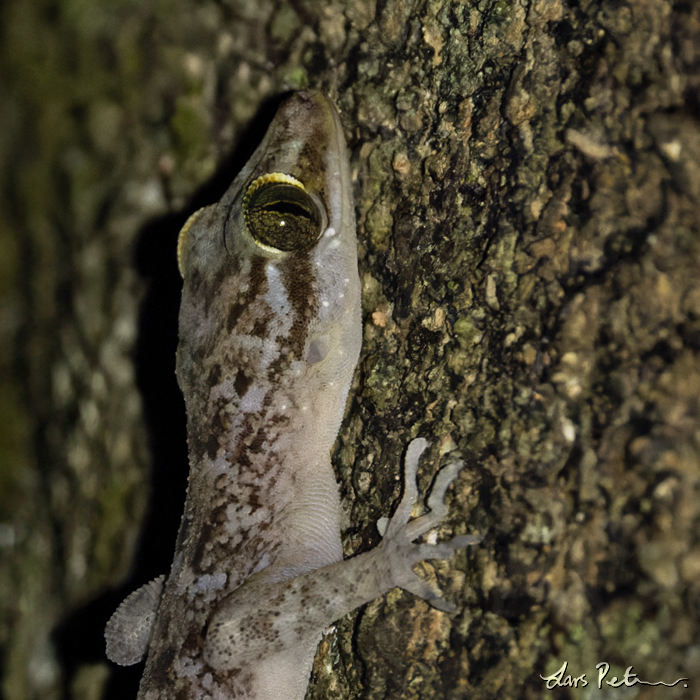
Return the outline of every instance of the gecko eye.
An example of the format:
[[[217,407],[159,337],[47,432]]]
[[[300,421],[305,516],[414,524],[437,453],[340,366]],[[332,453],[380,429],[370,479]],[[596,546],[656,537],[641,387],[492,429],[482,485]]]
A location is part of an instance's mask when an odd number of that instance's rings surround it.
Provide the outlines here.
[[[264,249],[283,252],[307,250],[319,239],[324,223],[320,204],[307,191],[301,182],[290,176],[280,173],[270,173],[262,176],[253,181],[246,192],[242,204],[243,215],[248,229],[255,242]]]

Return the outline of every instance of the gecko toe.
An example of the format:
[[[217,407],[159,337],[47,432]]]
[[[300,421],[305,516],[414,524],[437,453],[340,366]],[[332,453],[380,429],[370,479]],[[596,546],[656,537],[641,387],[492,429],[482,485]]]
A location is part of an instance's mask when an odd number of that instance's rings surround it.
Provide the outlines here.
[[[412,580],[408,582],[402,587],[417,596],[423,599],[433,607],[444,612],[450,613],[457,611],[457,606],[441,597],[441,595],[433,590],[431,586],[414,574]]]
[[[428,441],[424,438],[415,438],[408,446],[404,462],[404,493],[395,512],[390,521],[384,536],[392,538],[396,537],[410,519],[412,509],[418,498],[418,490],[416,480],[416,476],[420,459],[429,445]]]

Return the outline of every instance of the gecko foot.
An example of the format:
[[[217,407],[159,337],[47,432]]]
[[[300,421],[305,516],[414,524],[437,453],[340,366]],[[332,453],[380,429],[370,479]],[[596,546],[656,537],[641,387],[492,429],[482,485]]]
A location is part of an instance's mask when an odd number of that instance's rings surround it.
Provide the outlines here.
[[[404,494],[394,514],[388,523],[381,545],[385,552],[390,569],[390,576],[394,585],[403,588],[428,601],[433,607],[446,612],[455,612],[456,606],[445,600],[424,581],[416,575],[412,568],[419,561],[431,559],[447,559],[458,549],[481,541],[482,537],[468,535],[456,537],[448,541],[437,544],[414,544],[414,540],[437,526],[446,518],[448,511],[444,501],[445,493],[465,464],[460,460],[453,460],[439,471],[427,501],[430,512],[411,521],[411,511],[418,497],[416,478],[419,461],[429,444],[424,438],[416,438],[408,445],[405,461],[405,477]]]

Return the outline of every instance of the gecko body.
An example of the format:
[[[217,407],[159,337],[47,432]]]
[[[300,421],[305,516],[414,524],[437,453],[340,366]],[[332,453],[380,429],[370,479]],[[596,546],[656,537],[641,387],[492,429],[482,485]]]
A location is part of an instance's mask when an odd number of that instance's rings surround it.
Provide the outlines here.
[[[378,548],[344,561],[340,535],[340,500],[330,458],[361,344],[361,314],[353,199],[345,144],[337,111],[319,92],[302,90],[283,103],[259,147],[219,203],[196,212],[183,228],[178,245],[178,261],[184,281],[180,314],[177,376],[187,404],[190,469],[187,497],[170,574],[141,588],[121,605],[106,628],[108,657],[126,665],[148,656],[138,695],[142,700],[198,699],[301,700],[304,696],[315,651],[323,630],[343,614],[399,585],[448,610],[448,605],[412,572],[412,565],[425,558],[442,558],[478,538],[462,537],[434,547],[412,541],[444,519],[443,494],[461,467],[457,462],[440,472],[428,504],[432,512],[411,522],[410,509],[416,499],[415,471],[426,441],[413,441],[406,456],[406,492]]]

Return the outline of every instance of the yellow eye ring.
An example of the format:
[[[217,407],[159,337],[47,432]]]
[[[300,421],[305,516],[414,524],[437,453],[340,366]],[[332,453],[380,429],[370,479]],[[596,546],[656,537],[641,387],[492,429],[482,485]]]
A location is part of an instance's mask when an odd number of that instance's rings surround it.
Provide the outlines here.
[[[269,173],[259,177],[249,185],[242,202],[242,210],[247,229],[257,245],[266,250],[274,252],[286,252],[307,250],[315,244],[321,233],[323,225],[323,218],[319,203],[306,189],[302,182],[291,176],[283,173]]]

